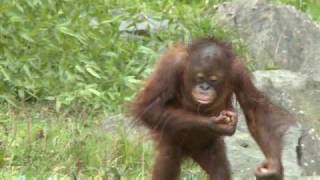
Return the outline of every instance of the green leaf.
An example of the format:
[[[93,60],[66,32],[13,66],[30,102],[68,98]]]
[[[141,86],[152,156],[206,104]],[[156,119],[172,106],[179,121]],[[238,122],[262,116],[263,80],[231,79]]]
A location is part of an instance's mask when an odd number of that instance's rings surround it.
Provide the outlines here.
[[[59,30],[61,33],[68,35],[75,38],[79,41],[84,45],[85,45],[87,44],[84,37],[80,35],[75,33],[71,30],[66,27],[60,27]]]
[[[18,90],[18,95],[20,99],[25,99],[25,91],[21,89]]]
[[[57,99],[56,101],[55,108],[57,112],[59,112],[61,108],[62,103],[61,102],[61,101]]]
[[[99,79],[101,79],[100,75],[93,69],[90,67],[86,67],[86,70],[93,76]]]
[[[6,100],[4,101],[7,102],[7,103],[12,105],[16,107],[17,107],[17,105],[15,101],[11,96],[12,95],[3,94],[5,95],[0,95],[0,99]]]
[[[1,70],[3,77],[4,75],[5,80],[10,81],[11,80],[9,75],[6,71],[1,65],[0,68],[0,72]]]
[[[56,98],[52,96],[48,96],[43,99],[50,101],[54,101]]]
[[[101,93],[98,91],[94,89],[90,88],[87,90],[89,91],[97,96],[101,96]]]
[[[29,78],[32,79],[32,75],[28,66],[26,64],[25,66],[24,64],[23,69]]]
[[[28,34],[24,33],[20,33],[19,35],[24,39],[28,41],[33,43],[34,41]]]

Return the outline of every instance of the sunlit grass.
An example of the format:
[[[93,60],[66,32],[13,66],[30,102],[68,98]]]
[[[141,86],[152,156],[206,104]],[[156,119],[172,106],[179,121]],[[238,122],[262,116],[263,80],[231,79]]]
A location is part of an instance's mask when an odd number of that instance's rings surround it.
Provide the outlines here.
[[[47,177],[52,175],[65,176],[99,176],[104,177],[115,175],[119,175],[124,177],[133,176],[146,176],[140,172],[147,172],[147,168],[150,166],[149,161],[151,154],[151,142],[147,140],[147,136],[137,134],[133,128],[124,128],[123,123],[129,123],[121,119],[113,125],[107,125],[108,116],[96,115],[77,112],[70,114],[57,113],[53,111],[45,106],[29,106],[18,111],[5,108],[1,110],[1,129],[0,133],[1,141],[0,162],[3,173],[17,176],[22,175],[33,177]]]
[[[48,106],[40,106],[34,105],[18,110],[7,108],[1,109],[0,135],[1,141],[0,157],[1,173],[0,178],[17,177],[34,177],[43,178],[52,176],[70,178],[74,177],[85,178],[91,177],[104,178],[119,177],[133,179],[148,179],[152,167],[153,155],[154,153],[151,139],[145,131],[133,126],[127,118],[120,116],[114,116],[91,114],[87,114],[87,112],[57,113]],[[184,165],[183,175],[188,179],[197,179],[203,175],[198,167],[193,167],[191,162]]]

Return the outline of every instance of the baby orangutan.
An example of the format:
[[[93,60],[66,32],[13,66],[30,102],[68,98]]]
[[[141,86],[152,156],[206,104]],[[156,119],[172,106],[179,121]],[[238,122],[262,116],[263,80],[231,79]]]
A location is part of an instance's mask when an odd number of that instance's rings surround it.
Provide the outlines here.
[[[283,170],[281,160],[281,138],[291,122],[285,118],[285,112],[271,103],[267,97],[254,86],[245,67],[237,58],[232,49],[228,44],[214,38],[207,38],[194,41],[190,44],[176,46],[162,56],[155,70],[133,103],[133,113],[137,120],[149,128],[157,145],[158,154],[155,160],[152,177],[153,180],[176,180],[179,176],[181,163],[185,157],[190,157],[203,168],[211,180],[230,180],[231,176],[229,164],[225,151],[224,136],[232,136],[236,130],[237,116],[232,105],[232,98],[234,93],[245,115],[246,121],[251,134],[260,147],[267,160],[258,167],[255,174],[258,179],[266,179],[279,180],[283,179]]]

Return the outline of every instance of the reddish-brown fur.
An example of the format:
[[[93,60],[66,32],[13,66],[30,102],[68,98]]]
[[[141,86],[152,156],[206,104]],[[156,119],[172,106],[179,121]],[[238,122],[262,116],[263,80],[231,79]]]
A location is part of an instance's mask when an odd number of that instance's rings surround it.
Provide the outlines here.
[[[137,120],[149,128],[154,135],[157,143],[158,154],[155,161],[152,178],[154,180],[173,180],[178,178],[182,161],[184,157],[190,157],[202,167],[212,180],[227,180],[231,179],[229,163],[226,156],[225,147],[223,137],[234,133],[235,127],[231,132],[223,134],[215,129],[217,124],[212,123],[212,117],[217,116],[224,110],[233,111],[232,102],[232,96],[234,93],[245,115],[248,126],[251,134],[258,144],[266,157],[266,162],[257,168],[256,175],[258,179],[262,179],[267,178],[275,180],[283,179],[283,173],[281,161],[281,144],[282,136],[291,123],[287,117],[287,113],[270,102],[268,98],[255,87],[246,68],[233,53],[232,48],[225,43],[213,38],[196,40],[189,45],[180,45],[173,48],[162,56],[154,72],[146,83],[143,90],[139,93],[133,104],[133,112]],[[190,74],[189,70],[193,68],[188,57],[193,56],[202,55],[199,49],[213,44],[217,45],[223,54],[223,61],[219,66],[220,70],[225,73],[223,77],[223,82],[217,87],[218,91],[218,97],[215,102],[207,106],[200,106],[191,100],[190,93]],[[260,171],[262,166],[267,172]],[[206,65],[211,67],[209,60]]]

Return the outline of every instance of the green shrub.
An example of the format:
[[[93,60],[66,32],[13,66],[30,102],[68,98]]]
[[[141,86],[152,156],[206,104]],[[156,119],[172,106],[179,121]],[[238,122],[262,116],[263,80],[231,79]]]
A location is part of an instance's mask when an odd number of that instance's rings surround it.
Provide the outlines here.
[[[149,68],[158,56],[158,52],[173,42],[180,41],[188,41],[192,36],[211,35],[216,29],[211,16],[204,14],[205,10],[210,8],[219,1],[190,3],[179,1],[134,1],[98,0],[94,1],[78,0],[2,0],[0,6],[0,101],[15,105],[19,102],[39,102],[48,101],[54,103],[58,111],[62,106],[69,107],[85,105],[94,108],[103,108],[109,110],[121,111],[119,105],[131,99],[139,86],[139,80],[150,72]],[[142,14],[160,21],[166,19],[170,21],[168,29],[155,34],[138,38],[122,38],[118,29],[120,22],[127,20],[138,20]],[[123,12],[116,16],[114,12]]]

